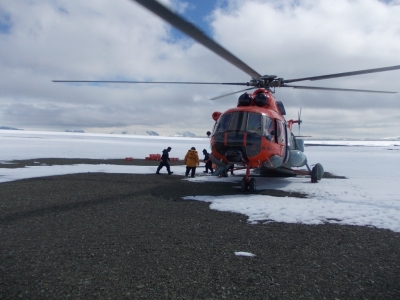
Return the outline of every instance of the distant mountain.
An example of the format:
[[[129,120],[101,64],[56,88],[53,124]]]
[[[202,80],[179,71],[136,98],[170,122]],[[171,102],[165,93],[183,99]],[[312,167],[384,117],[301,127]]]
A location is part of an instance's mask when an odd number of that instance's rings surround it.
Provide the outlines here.
[[[159,136],[161,135],[157,132],[152,130],[147,130],[143,131],[139,130],[140,131],[129,132],[125,130],[123,131],[115,132],[113,131],[109,133],[112,134],[118,134],[137,135],[142,135],[155,136]],[[198,137],[200,136],[195,136],[197,135],[193,133],[188,131],[183,131],[185,132],[176,132],[176,134],[174,135],[162,135],[164,136],[183,137],[188,137],[193,138]]]
[[[80,133],[84,133],[84,130],[65,130],[65,132],[69,132]]]
[[[193,133],[187,131],[185,132],[177,132],[175,136],[182,137],[195,137],[197,136]]]
[[[0,129],[5,130],[22,130],[24,129],[20,129],[6,126],[0,126]]]
[[[146,131],[147,134],[151,136],[159,136],[159,134],[157,132],[153,131]]]

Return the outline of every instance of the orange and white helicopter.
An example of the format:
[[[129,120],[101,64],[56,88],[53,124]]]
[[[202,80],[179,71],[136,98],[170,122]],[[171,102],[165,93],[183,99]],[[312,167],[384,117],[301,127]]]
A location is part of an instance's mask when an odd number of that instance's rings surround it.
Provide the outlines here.
[[[215,123],[213,132],[207,132],[211,137],[211,160],[218,166],[221,173],[225,175],[229,166],[233,164],[246,169],[246,174],[242,181],[241,187],[242,191],[248,190],[253,193],[256,189],[256,181],[254,177],[250,178],[250,169],[259,168],[265,173],[281,173],[289,175],[302,174],[311,175],[311,182],[316,182],[322,178],[324,171],[322,165],[318,163],[311,170],[304,154],[304,141],[292,133],[292,125],[301,123],[300,113],[297,120],[285,120],[285,109],[283,103],[276,100],[273,94],[276,88],[286,87],[298,89],[332,90],[339,91],[381,93],[397,93],[385,91],[350,89],[291,85],[289,83],[308,80],[312,81],[395,70],[400,69],[400,65],[319,76],[291,79],[287,80],[273,75],[261,75],[206,35],[194,25],[155,0],[133,0],[148,9],[175,27],[235,66],[251,77],[250,81],[241,83],[191,82],[157,82],[135,81],[96,81],[74,80],[53,80],[53,82],[104,83],[149,83],[162,84],[166,83],[181,84],[214,84],[247,86],[246,89],[213,98],[212,100],[241,92],[245,92],[238,99],[237,107],[229,109],[223,113],[215,112],[211,115]],[[304,171],[292,168],[306,166],[308,171]],[[255,89],[251,94],[246,92]]]

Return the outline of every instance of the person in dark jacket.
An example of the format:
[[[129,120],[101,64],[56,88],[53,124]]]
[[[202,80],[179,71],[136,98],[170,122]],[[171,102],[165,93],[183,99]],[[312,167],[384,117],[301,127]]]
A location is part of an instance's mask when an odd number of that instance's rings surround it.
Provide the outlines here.
[[[213,174],[212,163],[211,158],[210,160],[209,154],[206,149],[203,149],[204,159],[203,161],[205,162],[205,171],[202,171],[207,174],[209,169],[212,175]]]
[[[198,154],[194,146],[190,150],[189,149],[186,155],[185,154],[184,162],[186,165],[186,171],[185,175],[188,177],[190,170],[191,172],[191,177],[194,177],[195,175],[196,167],[199,166],[199,159]]]
[[[169,160],[170,162],[169,153],[172,149],[171,147],[167,147],[169,148],[163,150],[162,152],[161,161],[157,169],[156,174],[160,174],[159,171],[165,166],[168,172],[168,175],[171,175],[173,172],[170,171],[170,166],[168,162]]]

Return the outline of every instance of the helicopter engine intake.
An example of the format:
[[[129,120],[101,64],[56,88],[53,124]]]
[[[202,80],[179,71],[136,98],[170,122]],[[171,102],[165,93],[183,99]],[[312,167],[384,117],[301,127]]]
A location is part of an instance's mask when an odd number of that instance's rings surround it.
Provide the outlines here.
[[[250,106],[251,104],[252,99],[251,96],[247,93],[245,93],[241,95],[238,99],[238,106]]]
[[[260,107],[267,105],[268,105],[269,98],[268,97],[265,93],[259,93],[255,96],[254,101],[255,105],[256,105]]]

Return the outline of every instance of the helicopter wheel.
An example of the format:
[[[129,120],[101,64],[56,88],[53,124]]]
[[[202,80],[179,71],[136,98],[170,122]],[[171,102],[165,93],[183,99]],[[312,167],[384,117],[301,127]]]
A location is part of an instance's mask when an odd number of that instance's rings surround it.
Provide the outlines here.
[[[252,193],[256,191],[256,179],[254,178],[250,178],[249,183],[249,187],[248,187],[250,192]]]
[[[317,163],[312,169],[311,176],[311,182],[314,183],[318,182],[323,177],[324,171],[324,170],[321,164]]]
[[[244,177],[241,182],[241,190],[242,192],[246,192],[247,188],[246,178]]]

